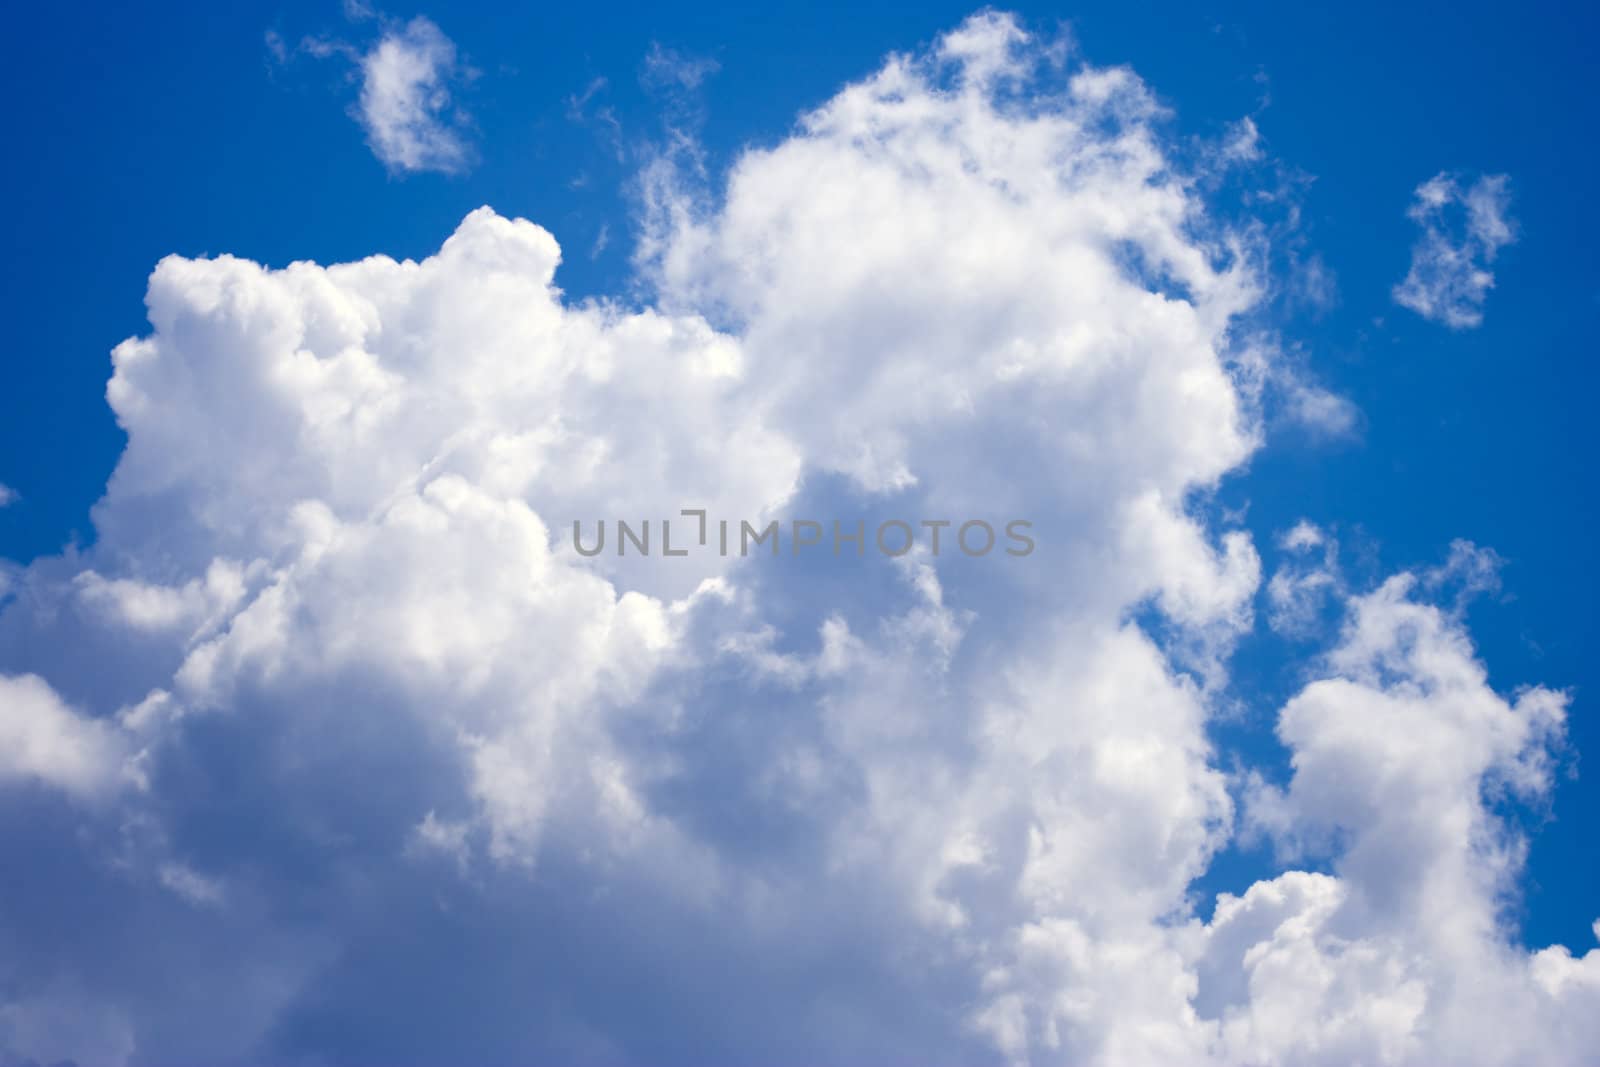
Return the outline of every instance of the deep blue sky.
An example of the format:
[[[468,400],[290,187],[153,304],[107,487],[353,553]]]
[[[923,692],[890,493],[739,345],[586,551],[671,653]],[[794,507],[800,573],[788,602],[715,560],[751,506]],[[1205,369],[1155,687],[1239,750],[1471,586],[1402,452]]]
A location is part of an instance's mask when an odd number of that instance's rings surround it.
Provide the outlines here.
[[[1243,503],[1270,568],[1272,535],[1302,517],[1336,528],[1373,574],[1440,560],[1455,537],[1493,548],[1507,560],[1504,595],[1474,608],[1472,627],[1499,689],[1534,683],[1574,688],[1569,763],[1600,752],[1595,665],[1595,428],[1593,338],[1600,323],[1599,229],[1591,196],[1600,116],[1589,54],[1600,19],[1593,5],[1340,5],[1319,11],[1267,3],[1204,7],[1115,3],[1068,8],[1015,4],[1034,27],[1067,21],[1091,61],[1131,64],[1176,111],[1179,130],[1206,137],[1253,113],[1275,159],[1314,178],[1303,194],[1306,243],[1335,273],[1339,297],[1332,311],[1285,322],[1313,370],[1362,409],[1360,441],[1328,446],[1287,433],[1224,489],[1227,503]],[[500,6],[389,10],[397,17],[428,13],[482,74],[462,98],[477,123],[478,166],[463,176],[388,176],[343,108],[355,95],[337,63],[270,61],[264,33],[356,35],[334,4],[182,4],[78,10],[30,6],[9,13],[12,53],[3,71],[8,159],[0,184],[14,212],[2,294],[9,328],[0,389],[0,479],[22,497],[0,513],[0,556],[24,561],[94,537],[89,515],[123,443],[102,396],[113,344],[145,329],[142,301],[147,274],[161,255],[233,253],[269,263],[428,254],[474,206],[530,217],[555,233],[567,255],[558,280],[572,295],[630,294],[630,159],[618,159],[594,122],[573,122],[567,101],[604,77],[588,108],[611,107],[629,144],[657,135],[660,109],[638,85],[637,66],[652,42],[716,59],[721,69],[707,84],[704,137],[715,170],[745,144],[776,141],[801,111],[900,50],[957,24],[971,6],[938,2],[899,6],[744,5]],[[1391,303],[1416,230],[1403,216],[1414,186],[1443,169],[1510,174],[1521,240],[1501,253],[1483,327],[1457,333]],[[1600,773],[1564,781],[1532,848],[1525,936],[1532,943],[1586,944],[1600,890],[1592,838]],[[1265,638],[1242,651],[1243,690],[1259,698],[1262,718],[1291,683]],[[596,259],[589,255],[603,224],[611,241]]]

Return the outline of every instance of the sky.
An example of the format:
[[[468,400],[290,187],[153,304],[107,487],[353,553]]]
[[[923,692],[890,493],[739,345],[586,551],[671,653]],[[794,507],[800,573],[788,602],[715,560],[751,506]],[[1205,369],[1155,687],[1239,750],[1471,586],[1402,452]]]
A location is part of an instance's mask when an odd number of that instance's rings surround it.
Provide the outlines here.
[[[0,1065],[817,1063],[1579,1064],[1600,1041],[1594,597],[1593,338],[1599,319],[1591,13],[1578,7],[1161,5],[835,7],[442,8],[379,8],[352,2],[17,13],[3,186],[13,205],[0,429]],[[694,529],[683,508],[781,530],[777,555],[615,556],[617,519]],[[1029,522],[1034,551],[969,555],[952,538],[966,520]],[[572,523],[614,535],[596,558],[572,550]],[[871,540],[891,520],[916,534],[903,557]],[[860,555],[830,550],[833,522],[866,530]],[[795,519],[822,523],[823,548],[794,547]],[[950,521],[936,555],[923,520]]]

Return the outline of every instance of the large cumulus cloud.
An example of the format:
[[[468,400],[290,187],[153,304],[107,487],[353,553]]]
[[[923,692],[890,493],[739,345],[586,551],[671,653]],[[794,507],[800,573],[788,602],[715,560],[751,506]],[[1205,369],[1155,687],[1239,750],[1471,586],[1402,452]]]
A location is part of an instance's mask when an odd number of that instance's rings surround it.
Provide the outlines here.
[[[560,249],[544,229],[479,209],[429,259],[267,269],[235,258],[163,260],[149,281],[150,334],[117,347],[108,395],[129,443],[97,513],[98,544],[21,571],[0,620],[0,730],[23,745],[0,763],[6,845],[31,871],[6,889],[0,1050],[97,1062],[1023,1062],[1036,1063],[1573,1062],[1600,994],[1600,957],[1514,949],[1496,909],[1514,883],[1520,843],[1485,795],[1540,796],[1566,698],[1537,688],[1508,701],[1490,688],[1457,616],[1430,605],[1407,575],[1365,594],[1325,580],[1349,612],[1348,631],[1280,716],[1293,777],[1236,790],[1206,731],[1226,695],[1227,651],[1253,620],[1261,568],[1249,535],[1208,518],[1205,496],[1261,446],[1262,384],[1274,359],[1247,323],[1269,285],[1248,232],[1224,225],[1169,150],[1164,112],[1131,70],[1092,68],[991,13],[839,92],[774,148],[746,153],[712,195],[662,161],[648,177],[640,269],[655,306],[566,302],[555,285]],[[1022,560],[920,551],[902,559],[581,558],[566,541],[571,520],[674,518],[685,507],[728,518],[1029,518],[1039,549]],[[1190,888],[1242,821],[1328,873],[1291,870],[1205,909]],[[1507,1010],[1539,1021],[1536,1038],[1493,1023]]]

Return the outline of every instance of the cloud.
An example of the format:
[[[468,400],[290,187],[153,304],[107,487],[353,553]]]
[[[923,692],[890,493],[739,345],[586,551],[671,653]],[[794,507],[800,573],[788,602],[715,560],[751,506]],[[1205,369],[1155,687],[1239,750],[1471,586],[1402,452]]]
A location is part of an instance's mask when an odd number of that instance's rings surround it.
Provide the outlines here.
[[[92,798],[114,789],[122,776],[125,746],[115,727],[79,714],[65,705],[46,681],[34,675],[0,675],[0,784],[32,783],[55,787],[77,798]]]
[[[1413,247],[1411,263],[1405,278],[1393,288],[1393,300],[1428,319],[1459,330],[1481,325],[1486,298],[1495,281],[1489,268],[1501,248],[1516,241],[1516,226],[1509,214],[1510,200],[1509,179],[1506,175],[1484,175],[1465,188],[1463,177],[1443,172],[1419,186],[1407,215],[1422,228],[1422,235]]]
[[[432,20],[420,15],[403,24],[383,17],[366,4],[346,3],[345,17],[356,24],[377,18],[378,36],[364,47],[334,36],[306,36],[292,49],[279,33],[269,29],[264,38],[272,61],[282,66],[301,53],[320,60],[337,59],[349,63],[360,93],[350,112],[366,132],[368,146],[391,173],[403,174],[427,171],[458,173],[469,169],[474,161],[471,115],[455,101],[458,90],[478,75],[462,61],[455,45]]]
[[[1330,439],[1346,438],[1356,433],[1361,421],[1361,414],[1358,408],[1347,398],[1315,384],[1309,383],[1292,374],[1284,374],[1279,382],[1285,393],[1285,416],[1318,437]]]
[[[1216,1005],[1223,1043],[1238,1062],[1341,1063],[1577,1063],[1594,1036],[1594,1022],[1573,1011],[1594,986],[1543,979],[1540,970],[1585,976],[1600,966],[1600,949],[1579,964],[1559,949],[1530,955],[1507,946],[1502,909],[1525,855],[1523,837],[1496,810],[1496,799],[1543,797],[1551,786],[1551,750],[1562,734],[1567,695],[1534,686],[1509,699],[1492,691],[1457,618],[1417,599],[1418,579],[1404,573],[1351,600],[1343,639],[1328,657],[1328,675],[1307,686],[1281,710],[1277,734],[1294,755],[1289,787],[1257,796],[1252,817],[1268,827],[1292,853],[1333,856],[1333,875],[1286,874],[1221,901],[1206,936],[1231,962],[1202,964],[1202,996],[1207,976],[1231,993]]]
[[[464,132],[470,120],[452,101],[451,88],[466,76],[453,42],[425,17],[417,16],[401,28],[388,30],[360,60],[361,84],[358,113],[374,154],[391,170],[405,172],[432,170],[450,173],[465,169],[472,157]]]
[[[692,91],[699,88],[706,79],[720,69],[720,64],[711,57],[687,55],[676,50],[664,47],[658,42],[653,41],[640,67],[640,79],[645,88],[657,90],[672,89],[680,91]]]
[[[224,898],[223,888],[216,882],[179,863],[169,863],[160,867],[158,874],[160,883],[195,906],[219,906]]]
[[[27,701],[27,731],[72,737],[76,763],[29,757],[27,807],[0,806],[0,842],[39,863],[0,889],[12,1013],[116,1022],[100,1062],[769,1062],[778,1048],[796,1062],[1297,1063],[1349,1053],[1399,1062],[1491,1062],[1437,1029],[1507,993],[1543,1027],[1517,1046],[1532,1063],[1584,1048],[1600,957],[1522,953],[1487,917],[1512,886],[1517,840],[1479,796],[1543,797],[1565,698],[1536,688],[1509,702],[1491,690],[1456,616],[1422,602],[1429,583],[1401,577],[1373,592],[1328,591],[1350,625],[1279,722],[1296,774],[1283,783],[1262,772],[1244,804],[1250,826],[1333,873],[1285,870],[1204,913],[1193,886],[1235,832],[1241,804],[1208,727],[1227,702],[1227,652],[1254,624],[1262,564],[1249,536],[1203,502],[1263,446],[1275,399],[1251,381],[1286,358],[1241,325],[1265,297],[1253,230],[1222,221],[1171,152],[1163,110],[1131,69],[1090,67],[994,12],[840,90],[774,146],[743,153],[716,194],[670,163],[646,185],[639,306],[562,297],[557,242],[538,225],[479,208],[428,258],[269,268],[235,257],[163,259],[148,283],[149,334],[119,344],[107,396],[129,441],[95,516],[94,546],[29,566],[0,613],[0,669]],[[687,506],[727,519],[1029,518],[1039,538],[1030,557],[735,557],[579,557],[566,540],[573,521],[675,519]],[[43,1030],[0,1032],[0,1054],[48,1058],[66,1046]],[[129,752],[138,774],[95,807],[72,799],[113,777]],[[1447,758],[1412,759],[1423,737]],[[92,919],[99,937],[60,934]]]
[[[13,489],[0,482],[0,508],[6,507],[12,504],[19,498],[19,494]]]
[[[1308,521],[1302,520],[1280,538],[1280,547],[1289,558],[1272,575],[1266,590],[1269,607],[1268,623],[1272,630],[1285,636],[1306,637],[1319,633],[1331,600],[1348,592],[1338,561],[1338,543],[1327,533]]]

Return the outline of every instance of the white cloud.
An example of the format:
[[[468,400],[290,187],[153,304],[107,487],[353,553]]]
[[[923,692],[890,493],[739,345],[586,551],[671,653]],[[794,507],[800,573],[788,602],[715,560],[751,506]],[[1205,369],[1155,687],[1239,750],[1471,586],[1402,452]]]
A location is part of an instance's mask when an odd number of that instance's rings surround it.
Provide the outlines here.
[[[1287,381],[1287,415],[1317,435],[1329,438],[1347,437],[1355,432],[1360,422],[1360,412],[1349,399],[1319,386],[1296,380]]]
[[[18,499],[18,495],[16,491],[0,482],[0,508],[8,507]]]
[[[1224,696],[1228,646],[1252,625],[1261,565],[1251,538],[1193,505],[1260,448],[1267,415],[1248,377],[1282,355],[1235,330],[1266,292],[1245,234],[1224,227],[1169,155],[1160,108],[1132,71],[1075,65],[1057,93],[1063,50],[991,12],[842,90],[775,147],[744,153],[716,197],[667,164],[652,177],[641,263],[655,306],[565,302],[555,284],[560,248],[536,224],[475,210],[431,258],[268,269],[240,258],[162,260],[149,281],[150,334],[118,346],[108,396],[129,443],[101,503],[94,548],[31,567],[0,616],[0,648],[29,649],[40,675],[138,740],[140,780],[95,842],[125,873],[103,908],[150,908],[166,925],[125,924],[121,969],[92,985],[95,1013],[126,1020],[148,1062],[372,1060],[401,1043],[415,1061],[758,1062],[778,1046],[809,1062],[1302,1063],[1311,1055],[1434,1064],[1459,1049],[1433,1027],[1469,1010],[1469,978],[1540,1014],[1528,1058],[1578,1048],[1599,965],[1555,950],[1529,957],[1486,923],[1516,867],[1512,836],[1480,803],[1480,785],[1539,796],[1563,700],[1539,689],[1508,703],[1490,690],[1455,617],[1417,602],[1409,579],[1351,601],[1346,640],[1281,718],[1296,777],[1252,791],[1249,818],[1283,847],[1331,855],[1333,875],[1286,871],[1200,919],[1192,885],[1233,833],[1236,803],[1207,729]],[[909,517],[1026,516],[1039,536],[1028,559],[864,561],[578,558],[565,543],[571,520],[663,518],[686,506],[733,519],[891,509]],[[35,722],[94,754],[55,782],[105,780],[118,749],[39,680],[21,681]],[[18,958],[98,979],[96,950],[37,939]],[[195,977],[178,1003],[148,996],[144,958]],[[3,994],[32,1014],[57,1002],[41,981]],[[1307,525],[1286,540],[1309,560],[1329,542]]]
[[[155,630],[188,626],[192,632],[217,624],[228,617],[246,594],[248,581],[252,574],[222,559],[210,564],[203,576],[192,579],[181,587],[173,588],[127,578],[107,580],[93,570],[82,571],[74,578],[82,601],[129,627]]]
[[[470,165],[472,152],[465,134],[471,121],[453,100],[452,91],[470,74],[459,61],[455,44],[430,20],[419,15],[403,26],[391,28],[359,59],[361,86],[357,112],[373,152],[389,169],[400,172],[430,171],[457,172]]]
[[[1416,599],[1417,579],[1402,574],[1352,601],[1344,638],[1328,659],[1330,675],[1307,686],[1284,707],[1277,732],[1293,754],[1294,775],[1286,790],[1261,792],[1254,817],[1291,850],[1334,856],[1334,876],[1287,874],[1255,886],[1241,899],[1224,898],[1210,927],[1201,977],[1227,993],[1214,1003],[1228,1062],[1317,1064],[1349,1062],[1567,1065],[1580,1062],[1595,1038],[1593,974],[1600,952],[1579,963],[1559,949],[1529,955],[1509,945],[1502,912],[1525,850],[1520,834],[1490,807],[1495,796],[1543,797],[1551,785],[1550,750],[1561,734],[1567,697],[1535,686],[1508,700],[1492,690],[1457,619]]]
[[[47,682],[34,675],[13,676],[0,673],[0,784],[33,783],[56,787],[78,798],[95,798],[113,790],[122,778],[126,747],[116,727],[84,716],[65,705]]]
[[[347,2],[344,6],[345,19],[357,24],[374,20],[377,37],[365,45],[329,35],[308,35],[293,47],[275,30],[266,31],[265,43],[272,61],[282,67],[301,54],[320,60],[333,59],[351,66],[350,80],[359,83],[359,95],[349,112],[365,131],[370,149],[392,174],[428,171],[458,173],[469,169],[476,159],[471,139],[472,117],[456,99],[457,93],[479,75],[461,59],[455,44],[431,19],[419,15],[404,23],[392,20],[362,2]]]
[[[1425,317],[1456,329],[1476,327],[1482,322],[1484,305],[1495,278],[1489,268],[1502,247],[1516,241],[1516,227],[1509,214],[1510,198],[1507,175],[1485,175],[1463,189],[1463,178],[1443,172],[1418,187],[1407,215],[1424,231],[1414,246],[1407,276],[1392,290],[1395,301]]]
[[[1280,538],[1280,546],[1289,556],[1273,574],[1266,589],[1269,606],[1268,623],[1275,632],[1292,637],[1309,637],[1318,633],[1323,616],[1334,599],[1342,597],[1348,591],[1338,565],[1338,546],[1331,536],[1307,520],[1302,520]]]

